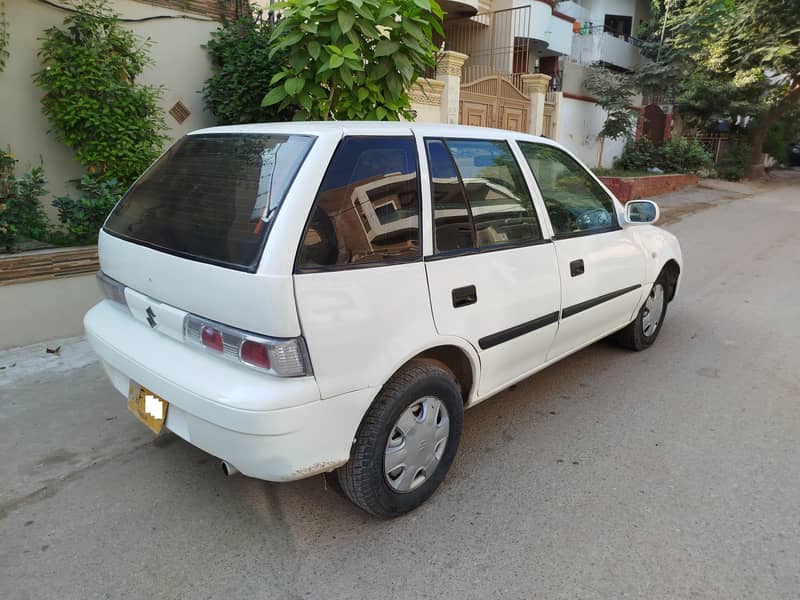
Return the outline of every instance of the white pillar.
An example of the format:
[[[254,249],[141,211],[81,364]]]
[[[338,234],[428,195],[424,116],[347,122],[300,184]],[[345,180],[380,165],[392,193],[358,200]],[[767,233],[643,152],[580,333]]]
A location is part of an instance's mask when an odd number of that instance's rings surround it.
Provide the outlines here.
[[[551,77],[544,74],[524,74],[522,78],[523,93],[530,96],[530,100],[529,133],[536,135],[542,135],[544,111],[547,90]]]
[[[444,87],[441,94],[441,123],[458,124],[460,108],[460,90],[462,71],[462,67],[468,55],[453,51],[444,51],[439,54],[436,72],[436,79],[444,83]]]
[[[563,98],[563,92],[559,91],[554,93],[554,108],[551,120],[552,125],[551,128],[552,138],[558,142],[560,130],[560,110]],[[547,131],[542,133],[550,135]]]

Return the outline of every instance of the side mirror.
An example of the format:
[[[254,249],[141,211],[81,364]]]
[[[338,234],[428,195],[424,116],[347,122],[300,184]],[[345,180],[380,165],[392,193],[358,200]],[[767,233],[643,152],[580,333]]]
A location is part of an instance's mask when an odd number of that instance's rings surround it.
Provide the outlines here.
[[[659,219],[660,211],[658,206],[655,202],[648,200],[636,200],[625,203],[625,221],[629,224],[653,224]]]

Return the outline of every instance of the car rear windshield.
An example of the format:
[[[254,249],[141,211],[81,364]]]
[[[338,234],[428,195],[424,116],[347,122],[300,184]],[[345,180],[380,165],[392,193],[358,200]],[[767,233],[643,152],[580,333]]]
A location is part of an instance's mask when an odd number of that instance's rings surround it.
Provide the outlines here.
[[[158,160],[129,190],[107,219],[104,229],[110,234],[160,250],[197,260],[249,271],[255,270],[272,220],[314,140],[312,136],[237,133],[233,134],[201,134],[185,136]]]

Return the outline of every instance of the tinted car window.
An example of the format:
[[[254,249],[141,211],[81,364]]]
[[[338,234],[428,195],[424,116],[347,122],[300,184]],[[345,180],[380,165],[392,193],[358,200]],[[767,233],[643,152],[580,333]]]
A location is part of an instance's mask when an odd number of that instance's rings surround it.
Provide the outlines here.
[[[475,247],[473,226],[461,183],[449,152],[442,140],[433,139],[426,141],[430,170],[433,211],[435,230],[435,243],[437,252],[471,248]]]
[[[105,225],[105,231],[129,240],[188,257],[248,270],[255,269],[268,231],[268,223],[281,203],[313,141],[312,137],[263,134],[211,134],[185,136],[161,157],[131,188],[111,213]]]
[[[483,247],[501,244],[518,244],[542,239],[541,231],[531,197],[519,167],[507,143],[503,141],[450,139],[445,141],[454,160],[465,189],[474,224],[478,246]]]
[[[353,265],[410,260],[420,255],[419,232],[419,201],[416,146],[412,137],[351,137],[344,139],[337,149],[321,185],[301,247],[298,263],[301,268],[312,268]]]
[[[526,142],[518,142],[538,184],[540,190],[556,235],[563,235],[595,231],[600,232],[616,228],[618,224],[612,200],[587,171],[566,153],[556,147]]]

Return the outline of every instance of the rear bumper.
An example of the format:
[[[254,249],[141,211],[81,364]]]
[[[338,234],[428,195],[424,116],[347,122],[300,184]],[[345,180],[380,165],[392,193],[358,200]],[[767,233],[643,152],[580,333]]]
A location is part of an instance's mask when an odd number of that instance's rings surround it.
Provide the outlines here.
[[[331,470],[347,462],[355,433],[372,395],[370,389],[321,400],[314,377],[294,378],[272,377],[223,360],[151,330],[108,300],[93,307],[83,319],[88,341],[100,358],[113,385],[123,395],[127,395],[131,381],[141,384],[169,402],[166,427],[193,445],[230,463],[245,475],[272,481],[289,481]]]

